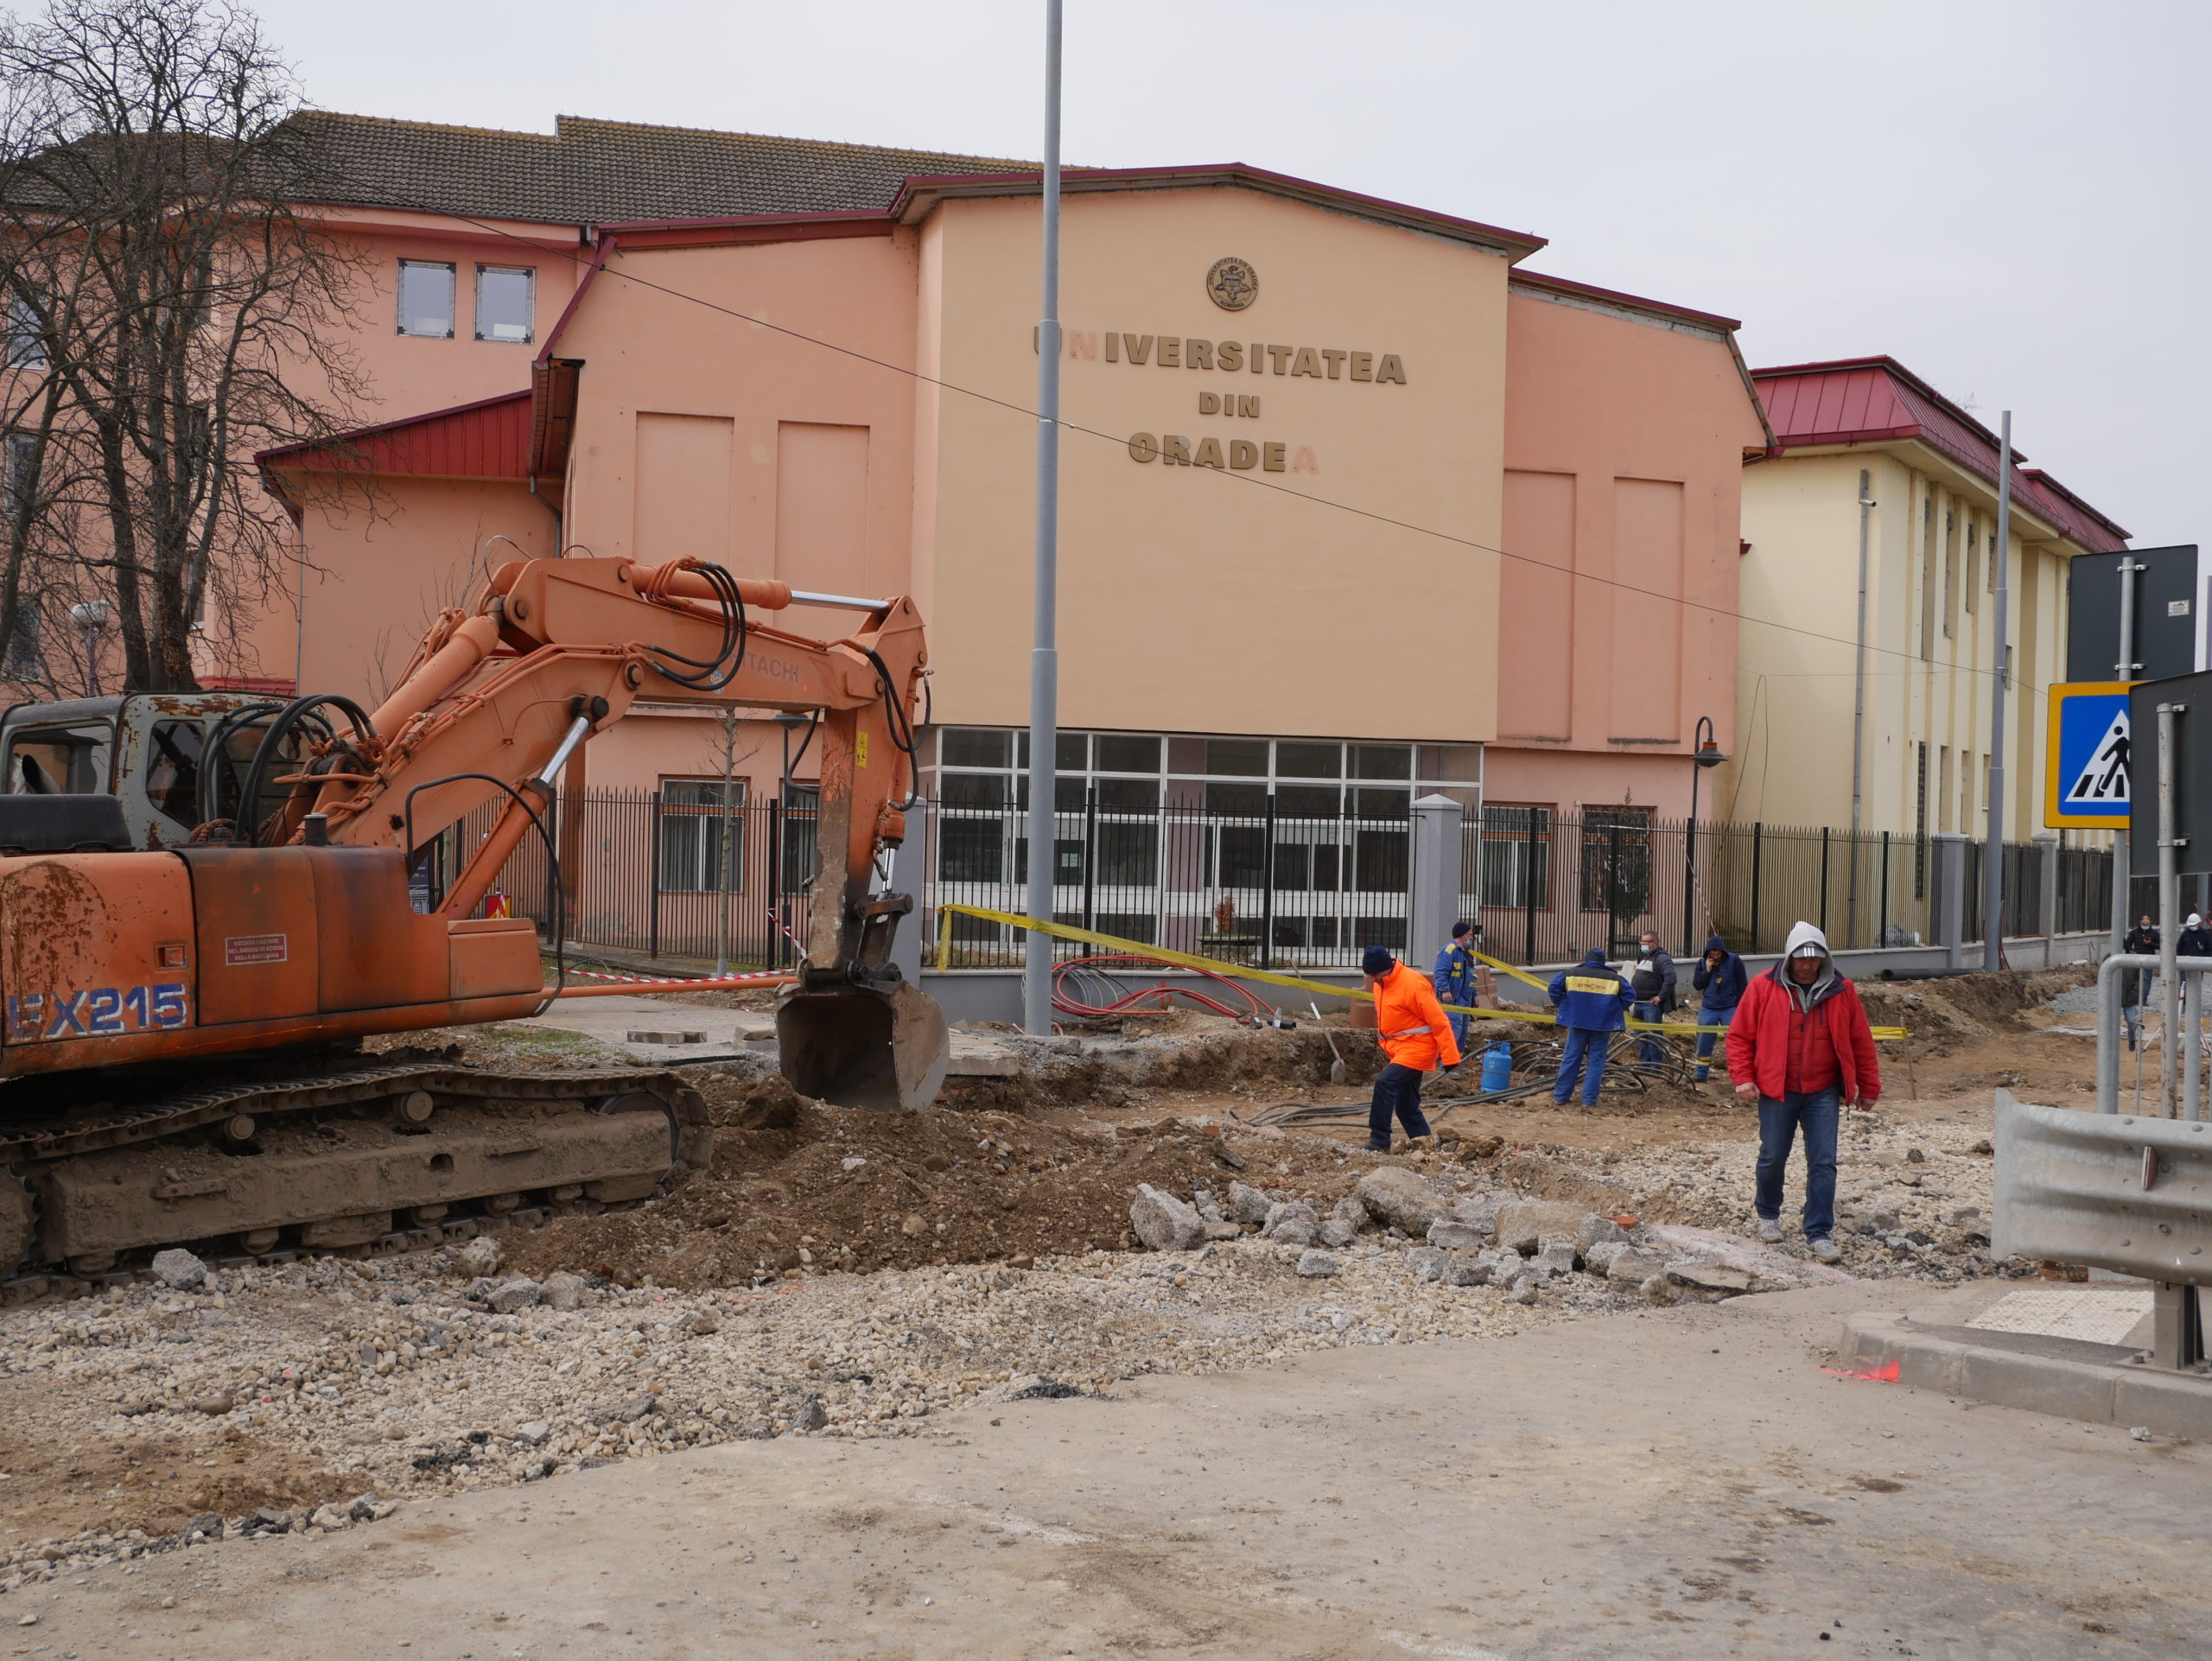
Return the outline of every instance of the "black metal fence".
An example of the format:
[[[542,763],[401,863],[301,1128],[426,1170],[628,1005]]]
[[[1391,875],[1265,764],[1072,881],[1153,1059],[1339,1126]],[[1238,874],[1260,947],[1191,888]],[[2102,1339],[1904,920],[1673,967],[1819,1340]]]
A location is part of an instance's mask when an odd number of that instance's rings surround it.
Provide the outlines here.
[[[1649,929],[1673,948],[1694,953],[1715,932],[1738,951],[1777,951],[1796,920],[1818,924],[1836,949],[1924,944],[1939,933],[1939,839],[1797,827],[1662,821],[1635,808],[1591,810],[1574,817],[1503,806],[1461,825],[1460,911],[1483,921],[1487,951],[1516,964],[1570,961],[1592,945],[1618,958]],[[1095,799],[1054,816],[1055,919],[1126,939],[1230,959],[1293,967],[1351,966],[1368,945],[1406,945],[1414,825],[1408,817],[1231,815],[1173,808],[1140,813],[1101,809]],[[772,967],[794,962],[816,857],[813,799],[722,802],[695,785],[677,801],[664,792],[597,792],[561,807],[570,940],[661,957]],[[1018,964],[1027,933],[1007,924],[938,909],[951,902],[1019,914],[1027,909],[1027,816],[1014,809],[928,803],[907,816],[922,858],[918,922],[934,951],[942,925],[956,967]],[[2003,847],[2005,933],[2037,933],[2047,877],[2054,886],[2057,932],[2103,929],[2110,920],[2110,853],[2037,843]],[[526,840],[503,871],[499,888],[513,913],[549,921],[553,905],[543,847]],[[490,827],[497,805],[482,808],[435,843],[417,885],[442,888]],[[1960,870],[1964,937],[1981,937],[1983,844],[1966,843]],[[1086,956],[1094,947],[1056,941],[1057,956]]]

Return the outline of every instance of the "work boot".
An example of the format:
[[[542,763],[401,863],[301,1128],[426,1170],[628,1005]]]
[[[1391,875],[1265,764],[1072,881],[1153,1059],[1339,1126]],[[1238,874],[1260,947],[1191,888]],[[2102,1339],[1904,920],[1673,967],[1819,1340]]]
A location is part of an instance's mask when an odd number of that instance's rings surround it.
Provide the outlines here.
[[[1763,1243],[1774,1244],[1780,1243],[1783,1237],[1778,1219],[1760,1218],[1758,1222],[1757,1232],[1758,1239]]]
[[[1840,1262],[1842,1253],[1830,1238],[1823,1237],[1813,1240],[1809,1243],[1812,1254],[1821,1263],[1833,1264]]]

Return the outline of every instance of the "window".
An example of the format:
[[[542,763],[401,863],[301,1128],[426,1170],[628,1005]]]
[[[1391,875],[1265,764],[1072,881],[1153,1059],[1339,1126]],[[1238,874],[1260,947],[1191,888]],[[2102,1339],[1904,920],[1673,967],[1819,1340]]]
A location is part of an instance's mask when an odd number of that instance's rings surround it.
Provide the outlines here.
[[[481,266],[478,267],[474,331],[477,340],[527,344],[532,340],[534,330],[534,269]]]
[[[1483,906],[1548,909],[1549,863],[1553,811],[1549,805],[1486,804],[1480,820],[1483,845]]]
[[[740,892],[743,889],[746,780],[671,780],[664,781],[661,791],[660,854],[660,888],[666,892]]]
[[[37,303],[30,296],[19,293],[9,296],[6,309],[4,367],[37,369],[47,366],[48,358]]]
[[[197,723],[187,721],[165,721],[153,723],[145,764],[145,792],[155,808],[179,825],[190,829],[200,822],[198,805],[203,735]]]
[[[36,598],[28,593],[21,596],[16,628],[0,656],[0,675],[16,680],[38,679],[44,672],[42,648],[42,612]]]
[[[1585,806],[1582,818],[1582,909],[1627,919],[1639,916],[1649,908],[1650,888],[1649,808]]]
[[[1980,565],[1979,526],[1970,518],[1966,534],[1966,579],[1964,589],[1965,608],[1968,614],[1974,614],[1978,608]]]
[[[399,263],[397,290],[397,332],[403,335],[451,340],[454,334],[455,268],[452,264],[402,259]]]
[[[1924,659],[1933,658],[1936,583],[1937,562],[1935,498],[1932,491],[1923,499],[1922,610],[1920,636],[1920,655]]]
[[[41,442],[36,434],[17,432],[6,435],[3,476],[0,476],[0,504],[10,516],[21,510],[34,495]]]
[[[33,729],[17,734],[10,743],[7,765],[8,787],[11,793],[57,794],[106,793],[114,729],[104,722]]]
[[[1942,630],[1944,639],[1954,637],[1957,609],[1957,565],[1958,543],[1955,515],[1947,511],[1943,519],[1943,576]]]

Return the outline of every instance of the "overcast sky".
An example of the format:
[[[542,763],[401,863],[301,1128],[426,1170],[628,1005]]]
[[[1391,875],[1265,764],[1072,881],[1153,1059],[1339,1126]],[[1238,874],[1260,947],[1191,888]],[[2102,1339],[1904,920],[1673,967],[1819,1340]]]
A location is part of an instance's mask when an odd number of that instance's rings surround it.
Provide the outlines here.
[[[1188,0],[1166,8],[1067,0],[1065,154],[1071,164],[1243,162],[1550,238],[1531,267],[1744,319],[1743,347],[1755,366],[1887,352],[1993,425],[2007,406],[2022,450],[2135,534],[2137,546],[2200,540],[2202,400],[2212,375],[2207,276],[2212,7],[2202,0],[1928,0],[1823,7],[1741,3],[1363,0]],[[532,5],[388,0],[365,12],[316,0],[264,0],[258,8],[324,108],[548,132],[558,113],[1028,157],[1039,152],[1042,0],[537,0]]]

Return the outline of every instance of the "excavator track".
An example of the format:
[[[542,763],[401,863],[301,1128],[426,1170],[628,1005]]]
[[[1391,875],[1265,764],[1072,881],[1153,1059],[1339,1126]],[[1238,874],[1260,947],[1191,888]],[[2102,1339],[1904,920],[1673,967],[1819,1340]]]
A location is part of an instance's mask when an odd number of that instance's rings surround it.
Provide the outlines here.
[[[128,1282],[155,1251],[175,1244],[220,1260],[281,1260],[304,1250],[375,1254],[426,1249],[493,1227],[635,1204],[669,1191],[707,1166],[712,1136],[705,1100],[677,1076],[663,1071],[509,1072],[422,1061],[352,1066],[87,1102],[0,1121],[0,1301]]]

